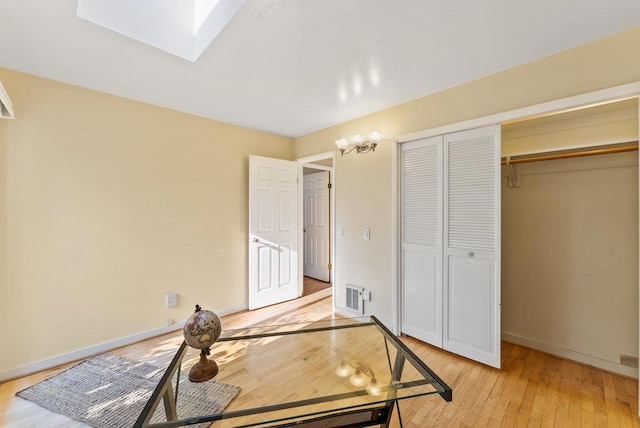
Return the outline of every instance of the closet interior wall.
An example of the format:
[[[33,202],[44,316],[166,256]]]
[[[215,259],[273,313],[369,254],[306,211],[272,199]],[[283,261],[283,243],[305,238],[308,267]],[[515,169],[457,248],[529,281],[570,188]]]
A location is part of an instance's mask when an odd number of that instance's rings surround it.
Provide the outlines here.
[[[638,357],[638,151],[575,158],[517,164],[518,187],[508,186],[509,166],[502,166],[502,339],[627,375],[637,377],[637,369],[622,365],[621,356]],[[502,156],[508,156],[617,144],[638,140],[638,105],[635,99],[564,114],[502,125]]]

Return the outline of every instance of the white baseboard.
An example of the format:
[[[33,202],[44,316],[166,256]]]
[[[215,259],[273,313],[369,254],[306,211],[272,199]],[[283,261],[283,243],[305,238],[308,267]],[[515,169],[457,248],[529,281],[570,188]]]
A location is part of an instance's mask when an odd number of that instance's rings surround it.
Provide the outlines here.
[[[236,313],[243,311],[248,310],[248,303],[247,303],[233,307],[221,310],[214,310],[214,311],[218,316],[222,317]]]
[[[336,314],[349,318],[353,318],[362,317],[363,315],[358,312],[354,311],[350,309],[334,306],[333,311]]]
[[[28,375],[92,356],[148,339],[154,337],[172,332],[177,331],[183,328],[186,320],[184,320],[168,326],[161,327],[109,341],[67,353],[44,359],[39,361],[16,367],[0,371],[0,382]],[[220,316],[225,316],[248,309],[248,304],[244,304],[238,306],[221,310],[216,310],[215,313]]]
[[[556,356],[588,365],[619,374],[638,379],[638,369],[621,365],[621,364],[593,356],[563,348],[559,346],[531,339],[514,334],[502,332],[501,336],[502,340],[544,352]]]

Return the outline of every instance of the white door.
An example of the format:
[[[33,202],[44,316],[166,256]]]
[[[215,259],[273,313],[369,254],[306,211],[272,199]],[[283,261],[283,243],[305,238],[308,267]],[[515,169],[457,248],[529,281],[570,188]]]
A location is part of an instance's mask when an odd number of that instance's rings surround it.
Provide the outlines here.
[[[500,368],[500,125],[444,135],[445,200],[444,249],[444,302],[443,349],[495,367]]]
[[[249,156],[249,308],[254,309],[292,299],[298,297],[297,270],[297,178],[298,166],[296,162],[255,156]]]
[[[402,264],[401,268],[402,282],[402,332],[438,347],[442,347],[442,188],[443,184],[442,169],[442,136],[430,138],[403,144],[401,158],[401,208]]]
[[[303,275],[327,282],[329,282],[329,170],[304,175],[304,271]]]

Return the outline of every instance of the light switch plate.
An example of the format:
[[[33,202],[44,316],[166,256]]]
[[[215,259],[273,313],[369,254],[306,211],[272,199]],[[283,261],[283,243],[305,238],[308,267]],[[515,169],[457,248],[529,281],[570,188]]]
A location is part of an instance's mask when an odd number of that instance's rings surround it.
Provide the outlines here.
[[[370,228],[364,228],[363,231],[363,239],[366,240],[370,240]]]

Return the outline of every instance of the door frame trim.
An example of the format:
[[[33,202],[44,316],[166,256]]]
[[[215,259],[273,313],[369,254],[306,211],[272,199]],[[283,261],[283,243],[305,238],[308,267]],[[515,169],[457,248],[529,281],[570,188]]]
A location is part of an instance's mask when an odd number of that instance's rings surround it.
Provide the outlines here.
[[[636,82],[564,98],[490,115],[407,134],[399,136],[394,139],[395,144],[407,142],[432,136],[498,124],[502,125],[508,122],[530,118],[534,116],[553,114],[569,110],[592,107],[597,104],[602,104],[619,101],[640,96],[640,80]]]

